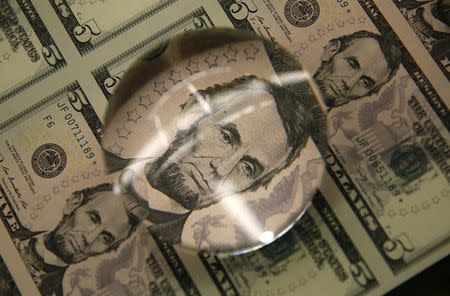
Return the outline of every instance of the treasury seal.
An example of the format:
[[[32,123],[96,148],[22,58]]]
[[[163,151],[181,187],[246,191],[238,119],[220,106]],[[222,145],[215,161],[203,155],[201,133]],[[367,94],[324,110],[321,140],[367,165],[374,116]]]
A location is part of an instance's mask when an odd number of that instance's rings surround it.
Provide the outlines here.
[[[316,0],[288,0],[285,6],[284,12],[285,16],[289,23],[297,27],[307,27],[313,24],[318,18],[320,13],[320,9],[319,5]]]
[[[422,175],[426,171],[428,164],[428,160],[423,150],[416,146],[412,145],[404,145],[395,149],[391,156],[390,165],[395,174],[401,178],[405,180],[410,181]]]
[[[48,143],[40,146],[35,151],[32,156],[31,164],[33,169],[38,176],[45,178],[52,178],[60,174],[64,169],[67,163],[67,159],[66,154],[62,148],[58,144]]]

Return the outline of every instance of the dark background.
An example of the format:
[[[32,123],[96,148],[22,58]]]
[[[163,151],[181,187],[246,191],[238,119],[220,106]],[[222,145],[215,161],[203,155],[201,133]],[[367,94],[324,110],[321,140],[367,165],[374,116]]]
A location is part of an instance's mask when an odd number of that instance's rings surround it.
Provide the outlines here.
[[[441,295],[450,296],[450,256],[448,256],[435,264],[386,294],[387,296],[422,295],[439,296]]]

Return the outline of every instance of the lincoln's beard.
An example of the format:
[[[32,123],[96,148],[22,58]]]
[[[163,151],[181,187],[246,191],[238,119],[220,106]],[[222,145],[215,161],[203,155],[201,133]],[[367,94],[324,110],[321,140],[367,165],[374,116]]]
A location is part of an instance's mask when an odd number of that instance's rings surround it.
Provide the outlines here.
[[[73,223],[74,217],[72,212],[68,215],[64,215],[54,230],[49,233],[45,240],[45,244],[46,248],[66,263],[69,264],[75,263],[83,260],[83,258],[76,259],[72,248],[68,247],[68,242],[63,238],[67,231],[73,228]]]
[[[191,148],[187,148],[189,142],[193,137],[196,131],[195,127],[185,132],[177,134],[176,138],[172,143],[167,151],[156,161],[152,165],[145,175],[152,187],[160,191],[183,206],[184,208],[192,210],[199,207],[199,194],[189,187],[186,183],[185,177],[180,167],[176,162],[192,150]]]
[[[322,97],[327,107],[331,108],[335,107],[336,99],[335,95],[330,93],[327,89],[324,84],[324,79],[327,78],[330,68],[331,67],[330,62],[322,62],[320,66],[314,75],[314,79],[320,91],[321,91]]]

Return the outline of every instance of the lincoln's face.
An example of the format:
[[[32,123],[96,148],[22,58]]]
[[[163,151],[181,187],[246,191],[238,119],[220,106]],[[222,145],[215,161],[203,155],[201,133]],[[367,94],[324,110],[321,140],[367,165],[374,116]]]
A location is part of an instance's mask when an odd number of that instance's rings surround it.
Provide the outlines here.
[[[341,43],[338,41],[331,43],[326,47],[322,55],[322,64],[315,75],[315,78],[323,95],[325,102],[328,107],[334,107],[342,105],[354,99],[357,99],[369,95],[374,89],[387,82],[391,70],[388,66],[386,59],[377,41],[372,38],[356,38],[345,49],[341,50]]]
[[[273,97],[267,92],[262,90],[244,94],[237,93],[226,100],[226,104],[216,105],[211,113],[198,120],[194,126],[187,131],[178,134],[170,149],[156,162],[146,166],[147,179],[153,187],[164,193],[188,209],[196,209],[207,206],[229,195],[247,190],[259,180],[270,172],[279,167],[285,162],[289,151],[286,134]]]
[[[47,242],[49,249],[64,261],[69,264],[80,262],[88,257],[106,252],[112,246],[127,237],[127,235],[131,228],[125,206],[122,200],[110,191],[103,191],[95,193],[97,196],[81,206],[74,204],[70,205],[73,200],[68,202],[71,209],[69,213],[65,215],[54,231],[51,232],[49,240]]]

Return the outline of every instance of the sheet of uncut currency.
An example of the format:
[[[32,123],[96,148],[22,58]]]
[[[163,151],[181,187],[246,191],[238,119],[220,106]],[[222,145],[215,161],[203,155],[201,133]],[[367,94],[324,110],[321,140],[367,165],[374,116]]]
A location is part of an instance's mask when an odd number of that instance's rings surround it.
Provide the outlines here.
[[[449,78],[450,50],[448,46],[450,27],[436,14],[435,3],[450,6],[449,1],[362,0],[132,0],[0,0],[0,217],[0,255],[0,295],[340,295],[381,295],[450,254],[450,148]],[[130,64],[139,56],[160,42],[178,33],[212,27],[228,27],[252,31],[283,45],[312,73],[320,72],[321,66],[327,67],[326,49],[339,37],[361,31],[366,31],[387,37],[400,51],[400,65],[394,75],[376,92],[349,103],[331,108],[328,113],[329,149],[325,156],[326,173],[308,211],[296,226],[280,239],[261,250],[238,256],[219,258],[205,252],[193,254],[158,240],[142,225],[116,249],[44,275],[30,265],[28,248],[34,237],[53,229],[61,218],[67,199],[75,192],[88,186],[93,178],[108,180],[102,162],[100,142],[103,130],[103,120],[108,100]],[[205,227],[220,228],[220,224],[194,215],[184,226],[193,229]],[[60,159],[60,165],[53,170],[43,170],[38,161],[43,152]],[[300,176],[305,185],[318,179],[316,164],[312,162],[310,170]],[[423,32],[424,20],[433,23]],[[229,56],[217,55],[219,64]],[[402,159],[415,167],[410,171]],[[371,60],[373,66],[381,61]],[[245,54],[237,50],[235,56]]]

